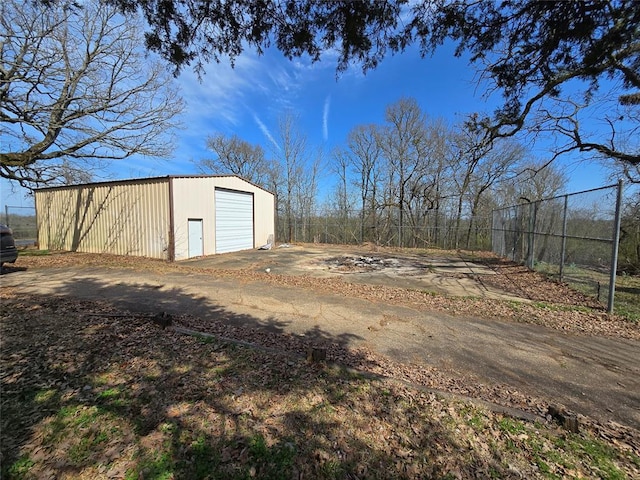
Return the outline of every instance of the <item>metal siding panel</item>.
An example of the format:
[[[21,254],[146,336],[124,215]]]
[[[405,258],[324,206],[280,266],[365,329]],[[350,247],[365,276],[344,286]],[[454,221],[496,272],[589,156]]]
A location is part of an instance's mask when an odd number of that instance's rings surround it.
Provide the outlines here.
[[[203,219],[203,255],[215,254],[215,218],[214,179],[209,177],[180,177],[174,178],[173,203],[176,246],[175,257],[177,261],[189,258],[188,245],[188,219]]]
[[[158,179],[152,181],[89,185],[50,190],[38,192],[39,223],[41,248],[55,249],[93,253],[108,253],[165,258],[168,239],[168,179]]]
[[[170,239],[169,232],[170,211],[169,196],[169,179],[165,177],[135,181],[110,182],[36,191],[39,248],[55,250],[73,250],[84,251],[99,253],[104,252],[160,258],[166,258]],[[253,193],[253,244],[245,248],[254,248],[266,243],[269,234],[274,233],[274,198],[272,194],[234,176],[210,177],[174,177],[174,199],[176,259],[188,257],[188,218],[203,218],[204,255],[216,253],[214,188],[218,187]]]
[[[254,223],[256,247],[266,244],[270,235],[275,235],[275,214],[274,195],[263,190],[256,190],[254,197],[254,211],[255,209]]]
[[[215,226],[216,244],[216,253],[222,253],[254,248],[253,215],[253,194],[242,192],[233,192],[224,190],[216,189],[215,194],[216,216]]]

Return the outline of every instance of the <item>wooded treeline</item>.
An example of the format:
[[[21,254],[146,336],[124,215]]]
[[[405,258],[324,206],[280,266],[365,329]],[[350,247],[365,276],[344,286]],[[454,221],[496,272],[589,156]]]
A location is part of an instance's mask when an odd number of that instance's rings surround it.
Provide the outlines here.
[[[231,173],[239,175],[275,193],[277,200],[277,240],[282,241],[313,241],[347,243],[371,242],[380,245],[461,248],[488,247],[491,210],[497,207],[555,195],[565,187],[565,177],[553,164],[545,165],[532,157],[524,146],[513,139],[492,139],[478,114],[469,115],[456,125],[442,119],[428,117],[414,98],[402,98],[386,108],[384,124],[355,125],[344,144],[325,154],[311,148],[294,115],[286,113],[280,120],[274,146],[268,154],[260,145],[253,145],[235,136],[215,135],[208,138],[208,146],[215,158],[199,161],[199,167],[203,173]],[[322,174],[332,180],[332,190],[325,200],[319,201],[318,186]]]

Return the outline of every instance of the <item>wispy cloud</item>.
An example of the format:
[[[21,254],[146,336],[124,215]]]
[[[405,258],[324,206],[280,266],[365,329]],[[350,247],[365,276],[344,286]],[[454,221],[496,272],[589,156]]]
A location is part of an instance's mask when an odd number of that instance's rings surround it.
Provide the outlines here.
[[[331,96],[329,94],[325,99],[323,113],[323,138],[325,142],[328,140],[328,123],[330,107]]]
[[[261,72],[264,68],[257,55],[248,52],[236,58],[236,63],[234,69],[227,63],[210,64],[206,69],[206,73],[199,79],[194,72],[185,70],[178,79],[181,87],[181,92],[187,104],[187,113],[189,117],[190,129],[193,132],[193,125],[206,124],[210,130],[212,125],[216,128],[233,127],[239,125],[244,111],[243,106],[247,104],[247,97],[249,93],[264,89],[259,80],[264,76]]]
[[[267,126],[263,123],[256,113],[253,113],[253,116],[254,120],[262,132],[265,136],[272,144],[275,148],[275,149],[279,151],[280,147],[272,135],[270,131]]]
[[[206,157],[206,137],[216,132],[244,135],[257,125],[267,141],[277,151],[280,147],[267,125],[287,111],[294,111],[304,115],[313,113],[308,110],[310,98],[318,94],[307,89],[324,71],[336,67],[321,63],[314,64],[304,59],[291,62],[276,51],[268,51],[262,56],[248,50],[236,58],[235,69],[225,62],[207,65],[205,74],[200,80],[194,72],[185,70],[178,79],[187,107],[185,114],[189,127],[180,133],[181,140],[178,149],[180,158],[195,160]],[[327,97],[324,104],[322,133],[326,142],[328,138],[329,127],[328,123],[331,98]]]

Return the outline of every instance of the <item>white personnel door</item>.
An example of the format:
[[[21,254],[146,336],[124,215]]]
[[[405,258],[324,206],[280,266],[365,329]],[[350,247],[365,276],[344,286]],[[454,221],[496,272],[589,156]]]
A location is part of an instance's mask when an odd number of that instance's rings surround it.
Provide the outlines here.
[[[188,219],[188,240],[189,258],[198,257],[203,255],[203,228],[202,219]]]

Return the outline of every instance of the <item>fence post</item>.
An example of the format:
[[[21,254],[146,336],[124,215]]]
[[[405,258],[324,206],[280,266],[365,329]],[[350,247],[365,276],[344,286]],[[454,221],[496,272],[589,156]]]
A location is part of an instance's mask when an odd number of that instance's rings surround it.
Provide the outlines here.
[[[325,217],[325,229],[324,242],[327,243],[331,243],[329,238],[328,231],[328,217]]]
[[[564,200],[563,221],[562,234],[561,251],[559,275],[559,281],[562,282],[563,280],[564,269],[566,256],[566,247],[567,223],[568,199],[568,195],[564,195]]]
[[[6,222],[5,222],[7,226],[11,226],[9,224],[9,209],[8,205],[5,205],[5,218]]]
[[[534,262],[535,250],[534,252],[535,234],[534,232],[535,228],[536,215],[537,207],[537,202],[532,202],[534,203],[529,203],[529,227],[528,238],[527,261],[527,266],[530,270],[534,270]]]
[[[516,214],[513,228],[515,231],[513,237],[514,238],[513,243],[513,260],[519,263],[522,262],[524,265],[525,259],[525,243],[524,236],[526,232],[525,219],[524,207],[516,207]]]
[[[611,269],[610,273],[609,292],[607,311],[609,314],[613,313],[614,304],[615,288],[618,255],[618,251],[620,236],[622,190],[623,184],[622,180],[619,180],[617,190],[616,209],[615,214],[613,238],[612,251]]]

